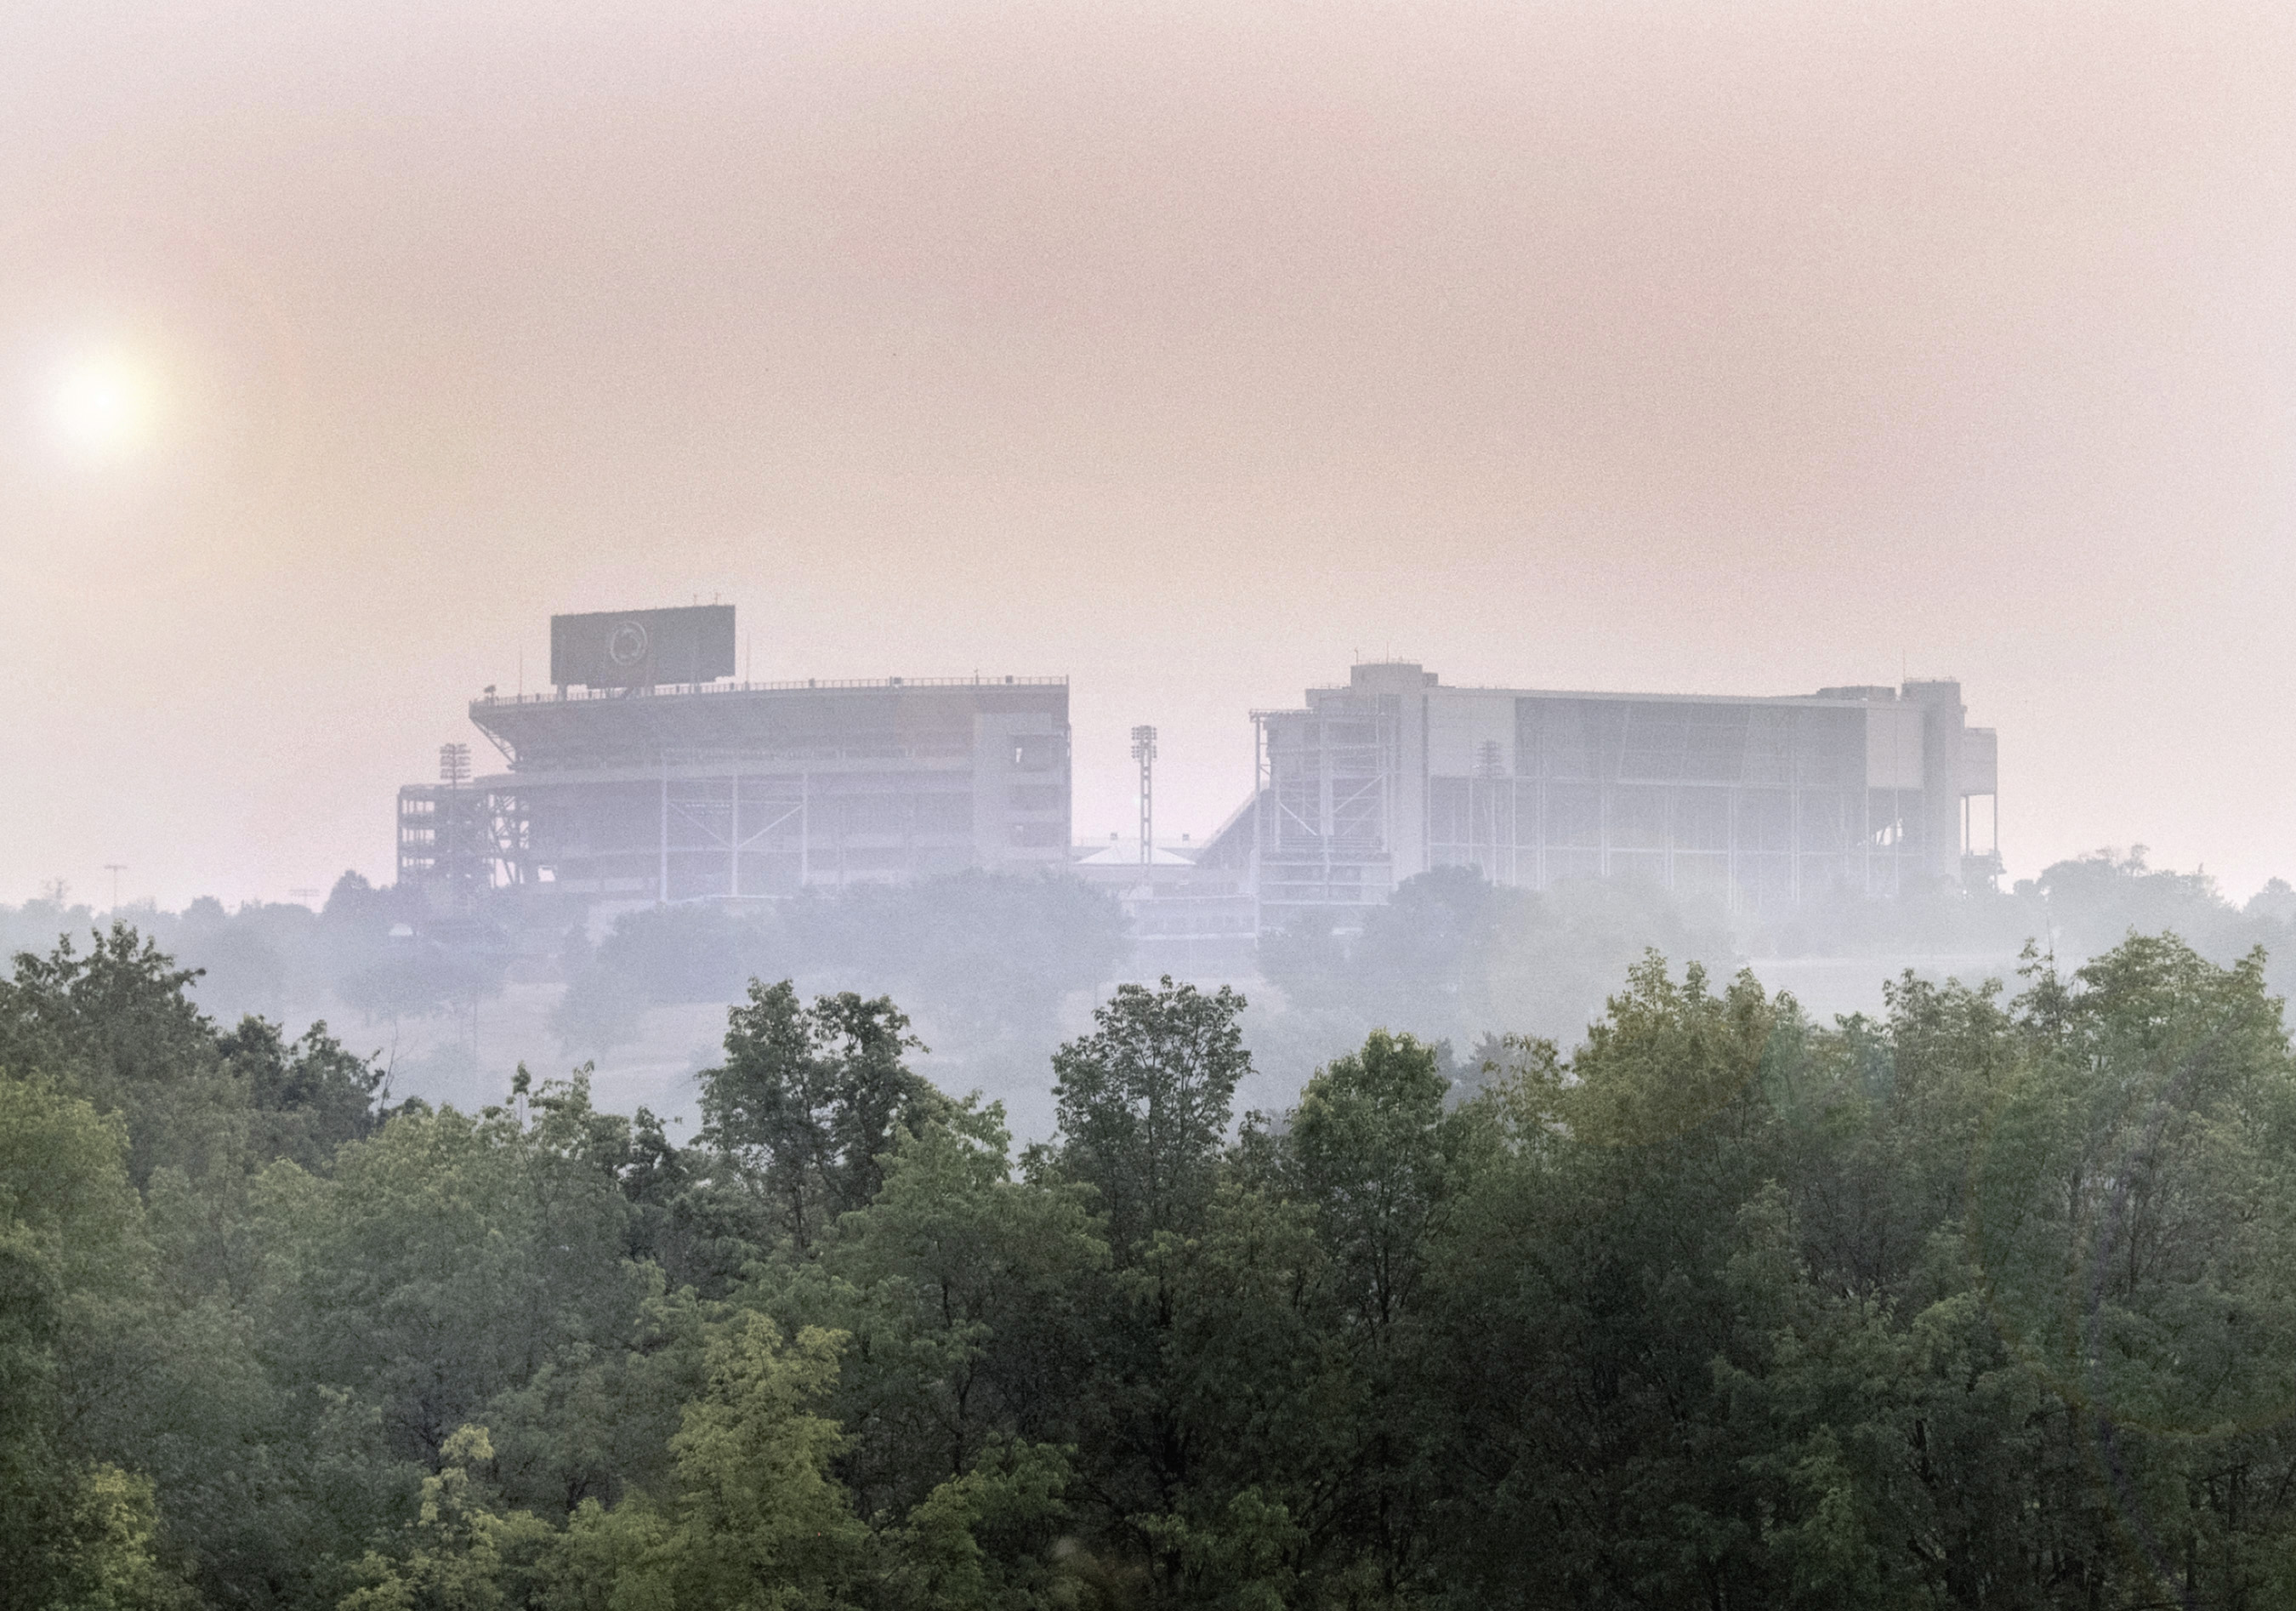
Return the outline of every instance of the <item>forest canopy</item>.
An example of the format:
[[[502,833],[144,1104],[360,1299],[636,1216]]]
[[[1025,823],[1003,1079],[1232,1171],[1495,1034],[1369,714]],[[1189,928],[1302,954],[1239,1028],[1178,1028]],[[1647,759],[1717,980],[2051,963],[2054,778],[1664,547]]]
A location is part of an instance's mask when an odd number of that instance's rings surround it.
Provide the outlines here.
[[[1250,1069],[1240,995],[1170,982],[1119,987],[1051,1060],[1054,1134],[1017,1152],[998,1106],[936,1088],[911,1067],[918,1040],[894,1000],[751,979],[702,1083],[702,1130],[679,1145],[652,1114],[599,1112],[580,1070],[474,1112],[380,1101],[378,1072],[319,1025],[293,1039],[260,1017],[221,1025],[193,1004],[191,974],[133,930],[18,957],[0,1001],[0,1570],[8,1607],[607,1611],[607,1607],[2279,1606],[2296,1597],[2296,1060],[2261,952],[2213,963],[2173,934],[2135,935],[2071,972],[2031,955],[2017,991],[1900,978],[1882,1016],[1816,1023],[1788,997],[1646,954],[1574,1046],[1509,1034],[1467,1069],[1395,1024],[1323,1064],[1283,1112],[1234,1111]]]

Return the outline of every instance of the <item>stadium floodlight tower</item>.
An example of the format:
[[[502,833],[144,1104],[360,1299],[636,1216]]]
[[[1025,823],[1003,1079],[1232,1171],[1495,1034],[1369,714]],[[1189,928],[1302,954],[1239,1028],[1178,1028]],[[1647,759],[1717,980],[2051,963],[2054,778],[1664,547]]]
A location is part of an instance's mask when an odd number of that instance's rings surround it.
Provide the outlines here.
[[[1142,724],[1132,728],[1132,755],[1140,767],[1139,804],[1140,811],[1140,861],[1152,877],[1152,769],[1156,752],[1156,727]]]

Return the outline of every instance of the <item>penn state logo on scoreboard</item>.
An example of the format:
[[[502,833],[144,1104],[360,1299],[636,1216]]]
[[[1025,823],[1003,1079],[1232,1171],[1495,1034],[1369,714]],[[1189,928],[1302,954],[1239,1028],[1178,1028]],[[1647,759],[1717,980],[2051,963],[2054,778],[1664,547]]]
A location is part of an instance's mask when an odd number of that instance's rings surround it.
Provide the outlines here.
[[[562,686],[632,687],[706,682],[732,675],[735,668],[734,609],[731,604],[553,616],[551,682]]]
[[[616,667],[627,670],[633,670],[642,666],[647,658],[651,639],[644,624],[632,619],[619,623],[608,635],[606,648],[607,655]]]

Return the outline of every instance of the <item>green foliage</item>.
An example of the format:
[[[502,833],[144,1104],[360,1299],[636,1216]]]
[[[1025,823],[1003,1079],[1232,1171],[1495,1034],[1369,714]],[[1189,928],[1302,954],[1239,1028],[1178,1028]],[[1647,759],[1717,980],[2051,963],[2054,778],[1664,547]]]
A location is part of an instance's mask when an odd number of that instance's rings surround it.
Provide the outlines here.
[[[731,1156],[772,1204],[777,1227],[801,1251],[811,1246],[839,1214],[864,1205],[874,1196],[898,1126],[920,1124],[942,1104],[937,1091],[901,1061],[905,1052],[922,1048],[907,1032],[908,1020],[885,997],[867,1001],[850,992],[823,997],[806,1007],[788,981],[770,986],[752,981],[747,1004],[730,1011],[724,1064],[701,1074],[702,1141]]]
[[[979,1462],[937,1485],[882,1541],[886,1583],[891,1603],[955,1611],[1027,1611],[1076,1604],[1075,1587],[1062,1569],[1060,1525],[1070,1515],[1064,1497],[1072,1475],[1062,1451],[1047,1445],[1001,1443],[984,1451]]]
[[[387,1549],[370,1549],[357,1568],[360,1584],[340,1601],[341,1611],[492,1611],[623,1607],[767,1607],[785,1611],[848,1603],[842,1591],[864,1574],[870,1539],[826,1467],[840,1440],[837,1426],[811,1410],[835,1375],[840,1336],[811,1327],[787,1344],[769,1320],[750,1313],[719,1327],[709,1345],[698,1389],[669,1444],[676,1464],[666,1504],[638,1493],[611,1508],[586,1499],[562,1528],[506,1504],[485,1475],[497,1457],[487,1427],[466,1424],[442,1442],[440,1469],[423,1482],[416,1516]]]
[[[76,1417],[74,1367],[118,1322],[150,1264],[142,1210],[125,1172],[125,1127],[47,1081],[0,1077],[0,1575],[12,1605],[96,1607],[98,1611],[162,1611],[188,1602],[185,1586],[158,1556],[153,1495],[150,1481],[92,1458]]]
[[[1775,1016],[1753,976],[1743,973],[1719,999],[1709,993],[1704,969],[1693,963],[1680,986],[1669,978],[1663,959],[1652,952],[1629,971],[1627,990],[1611,1000],[1606,1019],[1589,1027],[1586,1045],[1572,1062],[1576,1082],[1562,1112],[1574,1137],[1600,1146],[1638,1146],[1681,1135],[1720,1114],[1759,1075],[1775,1026]]]
[[[341,1599],[341,1611],[502,1611],[529,1601],[542,1557],[556,1540],[549,1526],[529,1515],[490,1506],[480,1470],[495,1454],[485,1427],[464,1426],[443,1442],[441,1469],[423,1481],[417,1516],[394,1555],[370,1550],[356,1568],[361,1584]]]
[[[140,1184],[162,1162],[199,1173],[225,1166],[238,1147],[238,1108],[210,1023],[184,994],[195,977],[124,925],[115,925],[82,956],[66,936],[47,957],[20,954],[11,980],[0,981],[0,1067],[46,1073],[86,1096],[102,1112],[121,1114],[127,1123],[130,1177]]]
[[[1136,1246],[1160,1233],[1192,1228],[1207,1199],[1236,1086],[1250,1068],[1237,1023],[1246,1001],[1225,985],[1210,997],[1166,975],[1158,990],[1127,983],[1095,1012],[1095,1032],[1061,1047],[1054,1055],[1054,1089],[1061,1135],[1060,1163],[1066,1175],[1097,1188],[1119,1256],[1129,1258]]]
[[[2020,992],[1897,980],[1882,1018],[1813,1023],[1792,999],[1644,955],[1571,1052],[1522,1032],[1488,1037],[1460,1081],[1444,1048],[1378,1028],[1319,1069],[1283,1114],[1231,1117],[1248,1061],[1232,993],[1128,986],[1054,1059],[1059,1132],[1016,1160],[1000,1107],[942,1097],[906,1065],[914,1042],[892,1002],[753,983],[705,1087],[706,1137],[681,1148],[652,1117],[600,1114],[586,1081],[516,1082],[506,1107],[372,1112],[372,1070],[320,1031],[294,1041],[261,1019],[220,1032],[188,1002],[185,972],[126,930],[17,966],[0,1014],[0,1582],[13,1607],[367,1611],[746,1611],[746,1607],[2271,1607],[2296,1599],[2296,1059],[2261,953],[2217,961],[2174,936],[2132,937],[2070,973],[2032,956]]]
[[[1454,1187],[1470,1123],[1444,1111],[1447,1083],[1437,1071],[1433,1054],[1410,1039],[1375,1030],[1359,1053],[1337,1060],[1310,1081],[1294,1116],[1289,1138],[1292,1180],[1300,1199],[1313,1207],[1341,1300],[1372,1335],[1392,1324],[1411,1307],[1420,1276],[1419,1263]]]
[[[373,1139],[343,1148],[330,1179],[282,1163],[265,1175],[258,1206],[277,1262],[266,1331],[278,1361],[298,1379],[351,1393],[377,1409],[398,1457],[436,1467],[450,1434],[501,1395],[565,1375],[581,1376],[597,1351],[624,1344],[637,1334],[648,1297],[660,1282],[627,1256],[633,1212],[616,1179],[628,1149],[628,1122],[594,1114],[579,1078],[570,1086],[544,1088],[529,1124],[498,1108],[474,1118],[449,1110],[405,1112]],[[596,1460],[571,1457],[565,1466],[545,1460],[527,1485],[531,1495],[570,1505],[609,1482]]]
[[[834,1404],[840,1422],[854,1430],[840,1467],[866,1514],[898,1514],[1002,1451],[1009,1454],[1058,1431],[1065,1400],[1086,1386],[1082,1367],[1095,1338],[1087,1316],[1109,1250],[1077,1187],[1013,1178],[1001,1111],[966,1104],[899,1138],[875,1200],[840,1220],[816,1265],[762,1270],[748,1295],[791,1322],[827,1319],[855,1342]]]
[[[108,1465],[93,1465],[76,1472],[68,1509],[53,1542],[62,1581],[52,1590],[53,1604],[86,1611],[179,1611],[196,1603],[192,1589],[159,1560],[157,1547],[158,1519],[150,1481]]]
[[[836,1424],[811,1410],[836,1374],[841,1335],[808,1327],[787,1343],[768,1319],[754,1313],[739,1318],[709,1344],[705,1390],[687,1410],[672,1447],[677,1461],[677,1523],[656,1558],[643,1562],[640,1569],[665,1579],[671,1603],[701,1606],[809,1607],[835,1603],[839,1589],[856,1574],[865,1534],[846,1493],[826,1469],[843,1440]]]
[[[379,1076],[368,1061],[348,1052],[318,1023],[291,1043],[275,1024],[252,1017],[221,1033],[186,993],[197,978],[132,930],[116,924],[83,955],[64,937],[49,956],[18,955],[12,979],[0,980],[0,1066],[45,1072],[127,1122],[130,1177],[141,1187],[162,1166],[198,1178],[242,1171],[283,1155],[317,1168],[340,1142],[371,1130]]]
[[[261,1119],[251,1141],[258,1156],[289,1159],[309,1170],[324,1169],[341,1143],[372,1134],[379,1122],[374,1106],[383,1076],[372,1059],[352,1054],[330,1034],[325,1021],[317,1021],[291,1042],[276,1024],[252,1015],[217,1039],[217,1049],[233,1073],[246,1080],[248,1100]]]

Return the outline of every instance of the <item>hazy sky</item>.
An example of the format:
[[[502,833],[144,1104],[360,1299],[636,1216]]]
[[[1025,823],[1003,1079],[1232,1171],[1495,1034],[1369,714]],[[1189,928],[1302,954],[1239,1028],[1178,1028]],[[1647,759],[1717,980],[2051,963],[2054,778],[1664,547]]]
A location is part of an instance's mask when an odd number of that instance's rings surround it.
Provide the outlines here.
[[[1250,710],[1391,653],[1464,682],[1747,693],[1953,674],[2002,744],[2004,851],[2016,874],[2109,842],[2216,872],[2235,893],[2296,865],[2296,7],[2276,4],[137,4],[14,0],[0,11],[0,900],[60,875],[100,900],[119,861],[126,896],[278,898],[353,867],[389,875],[393,787],[427,777],[480,686],[541,682],[551,612],[720,598],[738,604],[757,678],[1065,672],[1072,678],[1079,833],[1129,823],[1128,726],[1161,727],[1160,822],[1202,834],[1249,789]]]

